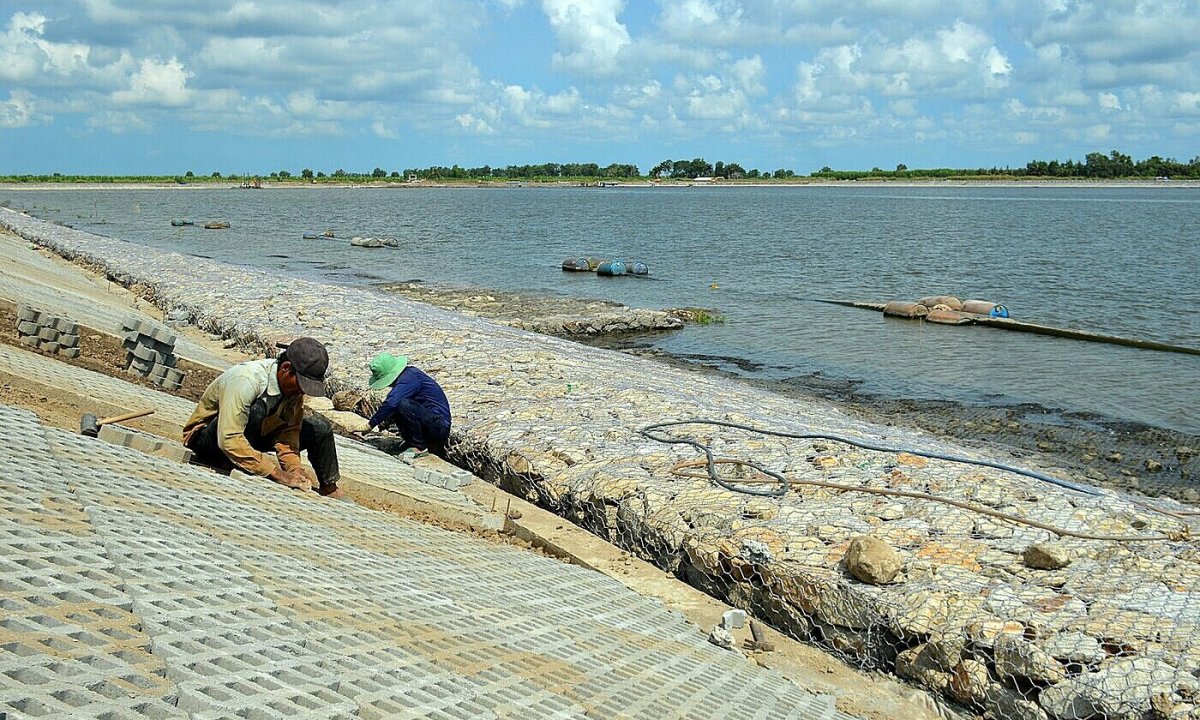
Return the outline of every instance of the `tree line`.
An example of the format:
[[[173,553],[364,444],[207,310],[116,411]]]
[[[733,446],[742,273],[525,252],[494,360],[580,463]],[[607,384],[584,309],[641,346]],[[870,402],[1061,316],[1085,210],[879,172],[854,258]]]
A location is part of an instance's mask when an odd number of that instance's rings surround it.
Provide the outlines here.
[[[285,169],[263,175],[213,172],[208,176],[197,176],[192,170],[177,176],[136,175],[118,176],[96,176],[57,173],[36,175],[0,175],[0,181],[22,183],[205,182],[237,181],[263,177],[282,182],[345,182],[430,180],[434,181],[547,180],[605,180],[722,178],[729,180],[788,180],[800,178],[793,170],[782,168],[771,171],[747,170],[738,162],[709,162],[699,156],[693,159],[663,160],[642,177],[637,165],[614,163],[602,167],[597,163],[552,163],[464,168],[457,165],[388,171],[378,166],[368,173],[339,169],[329,173],[306,168],[295,174]],[[1185,163],[1156,155],[1139,161],[1114,149],[1108,155],[1098,152],[1088,153],[1083,161],[1033,160],[1021,167],[909,169],[903,162],[893,170],[836,170],[828,166],[808,174],[809,178],[821,180],[991,178],[1130,179],[1172,178],[1200,180],[1200,156]]]

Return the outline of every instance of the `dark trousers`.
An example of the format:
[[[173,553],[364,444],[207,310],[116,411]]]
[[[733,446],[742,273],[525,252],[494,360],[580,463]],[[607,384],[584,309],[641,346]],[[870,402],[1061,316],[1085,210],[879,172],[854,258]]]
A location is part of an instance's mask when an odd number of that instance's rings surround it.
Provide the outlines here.
[[[340,478],[340,472],[332,428],[323,417],[304,418],[299,435],[299,451],[306,451],[322,488],[335,486]],[[228,458],[220,448],[217,436],[217,422],[215,418],[194,434],[189,447],[199,461],[225,468],[230,465]],[[274,452],[274,438],[262,435],[261,429],[262,423],[267,414],[265,402],[259,399],[251,408],[247,425],[244,434],[251,446],[261,452]]]
[[[417,448],[427,449],[438,455],[444,455],[445,447],[449,434],[450,425],[426,407],[409,399],[400,401],[397,408],[387,421],[395,424],[406,445]]]

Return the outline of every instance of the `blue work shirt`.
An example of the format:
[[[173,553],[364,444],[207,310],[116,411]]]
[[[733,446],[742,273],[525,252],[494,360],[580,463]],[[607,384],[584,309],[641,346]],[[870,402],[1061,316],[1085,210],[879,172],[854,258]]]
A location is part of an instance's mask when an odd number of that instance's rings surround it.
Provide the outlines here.
[[[409,365],[403,370],[394,383],[385,401],[370,420],[371,427],[378,427],[389,419],[403,400],[408,399],[425,407],[449,426],[451,422],[450,407],[445,393],[433,378],[418,368]]]

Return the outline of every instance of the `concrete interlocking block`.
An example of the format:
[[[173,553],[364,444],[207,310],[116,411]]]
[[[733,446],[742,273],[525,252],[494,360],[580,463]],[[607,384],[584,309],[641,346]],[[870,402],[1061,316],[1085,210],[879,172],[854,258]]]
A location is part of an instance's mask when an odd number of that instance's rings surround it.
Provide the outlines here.
[[[81,353],[81,349],[78,347],[69,347],[65,348],[60,348],[59,354],[64,356],[70,359],[74,359],[79,357]]]
[[[173,348],[177,339],[176,335],[162,328],[155,327],[148,335],[156,341]]]
[[[60,349],[60,344],[56,341],[48,341],[44,340],[39,342],[38,347],[40,351],[51,353],[57,353]]]
[[[61,333],[63,334],[78,335],[78,324],[62,317],[55,319],[53,326]]]
[[[28,322],[39,323],[39,318],[40,312],[28,305],[21,305],[18,309],[18,320],[24,322]]]
[[[36,335],[27,335],[19,337],[19,342],[23,345],[34,348],[38,346],[41,341]]]
[[[153,366],[153,362],[148,362],[134,357],[130,359],[127,369],[130,374],[135,374],[144,377],[150,371]]]
[[[191,461],[192,451],[178,443],[132,429],[112,424],[101,426],[98,436],[100,440],[132,449],[146,454],[164,458],[185,464]]]
[[[52,327],[46,327],[44,325],[38,333],[39,338],[45,341],[51,342],[56,341],[59,335],[58,331]]]
[[[70,348],[77,347],[79,339],[78,334],[60,334],[58,340],[59,344],[64,348]]]
[[[144,361],[153,365],[158,363],[160,354],[152,348],[141,344],[137,344],[130,353],[135,358]]]
[[[31,321],[20,321],[18,324],[18,333],[21,335],[35,335],[40,332],[41,327],[38,323]]]

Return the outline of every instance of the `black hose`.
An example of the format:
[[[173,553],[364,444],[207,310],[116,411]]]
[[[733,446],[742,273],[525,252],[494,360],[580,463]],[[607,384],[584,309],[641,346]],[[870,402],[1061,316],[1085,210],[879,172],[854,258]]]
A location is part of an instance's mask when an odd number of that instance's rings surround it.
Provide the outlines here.
[[[713,482],[728,490],[758,496],[782,497],[787,491],[788,482],[783,475],[751,462],[742,463],[780,481],[780,488],[769,490],[755,490],[733,485],[721,479],[717,473],[715,459],[709,446],[692,439],[655,435],[654,430],[685,425],[700,424],[732,428],[760,434],[795,439],[823,439],[851,445],[869,450],[891,453],[906,453],[926,458],[979,466],[1010,472],[1092,496],[1101,496],[1100,490],[1051,477],[1042,473],[984,460],[977,460],[953,455],[889,447],[836,435],[820,433],[792,433],[764,429],[737,423],[705,419],[697,419],[651,424],[639,430],[640,434],[654,441],[669,444],[686,444],[701,450],[706,456],[708,473]]]

